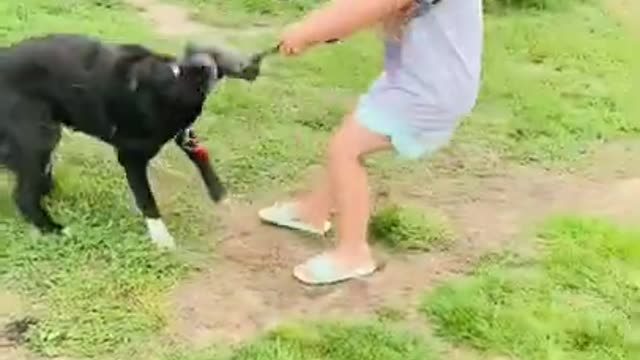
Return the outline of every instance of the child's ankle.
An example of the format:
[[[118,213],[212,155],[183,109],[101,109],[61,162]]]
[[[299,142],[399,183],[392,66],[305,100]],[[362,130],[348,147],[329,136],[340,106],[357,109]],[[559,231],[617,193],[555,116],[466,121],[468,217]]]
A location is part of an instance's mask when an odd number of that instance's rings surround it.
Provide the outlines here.
[[[356,263],[360,264],[373,261],[373,258],[371,249],[366,242],[364,245],[341,245],[336,249],[336,253],[345,261],[351,263]]]
[[[323,211],[313,204],[309,204],[305,202],[301,201],[298,204],[298,214],[303,221],[308,224],[320,230],[324,230],[326,221],[328,220],[328,212]]]

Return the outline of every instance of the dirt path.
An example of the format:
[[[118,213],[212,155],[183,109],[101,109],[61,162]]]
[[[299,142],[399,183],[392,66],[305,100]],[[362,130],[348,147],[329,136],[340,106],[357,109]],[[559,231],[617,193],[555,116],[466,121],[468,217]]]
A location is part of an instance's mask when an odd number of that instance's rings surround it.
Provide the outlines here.
[[[173,328],[178,335],[195,346],[208,344],[216,340],[235,341],[244,339],[283,321],[302,317],[317,318],[369,315],[389,306],[406,310],[409,319],[416,315],[413,311],[425,290],[469,269],[476,260],[490,252],[506,248],[521,249],[530,242],[518,241],[520,233],[539,219],[554,212],[566,212],[610,216],[615,219],[640,219],[640,177],[624,176],[590,179],[578,176],[562,175],[528,169],[511,169],[506,174],[484,179],[443,179],[432,185],[438,190],[431,195],[408,195],[412,189],[402,188],[391,189],[393,197],[438,208],[447,214],[459,234],[457,243],[451,251],[416,255],[384,255],[388,264],[383,271],[368,279],[331,287],[307,288],[294,281],[290,274],[292,266],[330,244],[322,239],[306,239],[298,234],[259,224],[255,214],[258,206],[237,206],[225,220],[226,234],[217,249],[219,260],[176,290],[173,296],[176,312]]]
[[[245,37],[260,36],[271,33],[274,29],[268,26],[259,26],[251,25],[240,28],[230,27],[217,27],[203,24],[193,20],[191,11],[187,8],[182,6],[171,4],[156,0],[127,0],[127,2],[137,9],[143,18],[150,22],[158,34],[163,36],[178,37],[203,37],[212,38],[216,40],[223,40],[227,37],[232,36],[240,36]]]

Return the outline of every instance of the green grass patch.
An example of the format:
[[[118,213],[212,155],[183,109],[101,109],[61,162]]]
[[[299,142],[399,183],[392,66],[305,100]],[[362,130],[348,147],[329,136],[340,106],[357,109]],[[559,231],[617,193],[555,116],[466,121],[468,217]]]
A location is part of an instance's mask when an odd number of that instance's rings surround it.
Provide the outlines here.
[[[162,360],[298,360],[302,359],[327,360],[431,360],[440,358],[435,348],[419,337],[400,330],[395,330],[381,323],[376,322],[364,324],[347,324],[329,323],[305,325],[293,325],[281,327],[258,340],[225,353],[218,349],[196,354],[190,353],[175,353],[167,356]]]
[[[139,19],[132,14],[125,15],[132,10],[121,0],[69,0],[62,2],[54,2],[43,0],[26,0],[24,1],[5,1],[0,4],[0,43],[8,43],[20,40],[28,36],[43,34],[51,32],[79,32],[102,37],[106,39],[136,41],[149,40],[151,32],[141,24]]]
[[[636,229],[624,229],[600,220],[568,217],[551,220],[539,234],[542,246],[540,258],[530,265],[510,266],[500,264],[481,268],[475,276],[442,287],[427,297],[423,308],[433,321],[439,334],[453,341],[472,346],[485,351],[511,355],[523,360],[554,359],[570,359],[611,360],[632,359],[640,357],[640,338],[637,333],[640,326],[640,232]]]
[[[72,237],[40,236],[17,216],[10,204],[11,178],[6,178],[0,189],[5,196],[1,200],[5,209],[0,220],[0,275],[4,284],[21,291],[35,306],[35,316],[42,320],[29,335],[29,347],[41,353],[52,355],[62,353],[93,355],[112,351],[132,341],[141,341],[161,329],[165,325],[164,312],[160,299],[186,269],[173,256],[158,252],[149,241],[142,220],[132,212],[125,182],[116,165],[96,154],[63,151],[63,158],[55,169],[58,181],[58,187],[49,202],[55,218],[71,226]]]
[[[393,205],[389,205],[378,211],[371,218],[369,227],[371,236],[378,242],[382,243],[388,247],[398,250],[407,250],[428,251],[434,249],[443,249],[453,241],[454,234],[443,216],[434,212],[428,212],[421,208]]]
[[[482,103],[500,104],[508,109],[501,127],[507,146],[507,156],[520,161],[549,163],[571,161],[587,152],[595,145],[621,137],[639,134],[640,122],[625,111],[625,101],[631,88],[630,78],[633,55],[629,45],[630,38],[621,26],[597,7],[579,7],[567,12],[557,13],[514,14],[508,17],[488,18]],[[483,126],[479,121],[476,126]]]

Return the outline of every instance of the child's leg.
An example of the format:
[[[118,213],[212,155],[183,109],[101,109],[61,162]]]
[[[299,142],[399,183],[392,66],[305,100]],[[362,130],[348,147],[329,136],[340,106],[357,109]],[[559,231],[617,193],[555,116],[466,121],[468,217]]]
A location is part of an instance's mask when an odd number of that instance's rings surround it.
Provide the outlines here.
[[[331,191],[330,178],[325,164],[317,173],[313,174],[312,181],[313,183],[308,192],[300,195],[296,198],[295,203],[296,209],[302,221],[312,226],[317,229],[322,229],[330,217],[332,212],[335,208],[335,204]]]
[[[310,283],[328,280],[317,278],[324,271],[330,277],[353,274],[355,272],[373,272],[375,265],[367,241],[367,229],[370,212],[370,203],[366,170],[361,162],[364,155],[391,148],[391,143],[387,137],[372,132],[361,126],[352,113],[332,138],[329,147],[327,157],[328,183],[321,184],[301,203],[301,208],[312,212],[315,206],[322,206],[326,220],[332,201],[337,211],[337,231],[338,243],[336,249],[314,259],[316,269],[312,269],[313,263],[304,264],[295,268],[295,275],[302,281]],[[309,221],[325,219],[320,218]]]
[[[347,117],[341,127],[332,137],[327,155],[326,175],[310,193],[292,202],[261,210],[260,215],[263,219],[280,225],[320,233],[326,231],[321,226],[328,217],[333,205],[337,211],[338,243],[335,249],[308,260],[294,269],[294,275],[303,282],[314,284],[324,284],[368,275],[376,269],[367,241],[367,231],[370,207],[366,172],[361,162],[363,157],[371,153],[392,148],[403,157],[415,159],[442,146],[450,137],[457,122],[446,117],[431,117],[439,114],[429,107],[422,104],[414,108],[415,101],[410,92],[405,92],[394,84],[389,84],[384,74],[373,86],[367,95],[362,97],[355,112]],[[426,131],[413,127],[413,123],[418,119],[428,124]]]
[[[314,233],[322,234],[329,230],[330,226],[329,220],[332,214],[336,209],[334,197],[331,191],[331,181],[326,162],[323,167],[312,175],[312,181],[309,190],[299,195],[293,200],[282,203],[278,203],[270,207],[262,209],[259,214],[262,219],[266,221],[274,224]],[[333,135],[334,136],[341,132],[347,123],[351,120],[353,115],[350,112],[343,120],[342,124]]]

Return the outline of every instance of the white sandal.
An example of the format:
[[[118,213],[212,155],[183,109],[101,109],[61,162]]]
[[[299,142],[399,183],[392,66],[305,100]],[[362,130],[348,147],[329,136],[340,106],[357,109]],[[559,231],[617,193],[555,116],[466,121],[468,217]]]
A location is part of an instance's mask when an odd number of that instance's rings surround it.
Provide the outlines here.
[[[292,202],[287,202],[285,203],[276,203],[269,207],[261,209],[258,213],[259,217],[264,221],[279,226],[286,227],[291,229],[298,230],[318,235],[325,235],[331,228],[331,223],[328,221],[325,222],[325,226],[323,230],[321,230],[313,226],[302,221],[297,213],[296,203]]]

